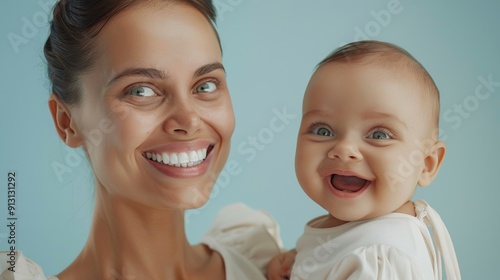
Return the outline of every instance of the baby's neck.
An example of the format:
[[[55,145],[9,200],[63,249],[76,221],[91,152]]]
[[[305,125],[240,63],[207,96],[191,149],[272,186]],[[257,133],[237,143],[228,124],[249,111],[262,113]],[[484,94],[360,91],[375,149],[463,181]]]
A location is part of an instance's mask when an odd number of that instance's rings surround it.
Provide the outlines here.
[[[415,207],[413,202],[411,201],[409,201],[407,202],[393,212],[394,213],[400,213],[407,214],[414,217],[416,216]]]
[[[314,228],[330,228],[339,226],[347,223],[352,221],[346,221],[335,218],[333,215],[329,214],[327,215],[319,218],[311,222],[309,225],[310,226]],[[414,217],[416,216],[415,207],[413,201],[409,201],[404,204],[394,211],[391,213],[398,213],[407,214]],[[362,219],[365,220],[369,220],[377,217],[369,217],[366,219]],[[362,221],[360,220],[355,220],[358,221]]]

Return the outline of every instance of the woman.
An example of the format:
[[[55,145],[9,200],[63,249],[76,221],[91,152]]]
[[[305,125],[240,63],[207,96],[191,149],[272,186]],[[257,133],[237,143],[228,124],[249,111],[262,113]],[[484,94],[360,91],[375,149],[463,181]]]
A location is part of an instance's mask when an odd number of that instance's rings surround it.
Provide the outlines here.
[[[206,203],[211,189],[228,156],[231,136],[234,128],[234,116],[226,81],[218,35],[212,24],[215,19],[215,11],[211,1],[193,0],[179,1],[155,0],[147,1],[119,0],[107,1],[61,0],[55,6],[50,34],[44,50],[48,65],[48,74],[53,86],[53,93],[49,100],[49,107],[59,136],[70,148],[82,147],[92,167],[95,177],[95,211],[88,241],[75,261],[55,277],[49,279],[69,280],[78,279],[262,279],[266,264],[279,250],[275,223],[263,214],[238,205],[225,210],[200,245],[193,246],[188,243],[184,229],[184,210],[199,207]],[[44,278],[36,265],[18,254],[16,277]],[[11,271],[5,270],[2,277],[9,277]],[[225,213],[233,216],[227,220]]]

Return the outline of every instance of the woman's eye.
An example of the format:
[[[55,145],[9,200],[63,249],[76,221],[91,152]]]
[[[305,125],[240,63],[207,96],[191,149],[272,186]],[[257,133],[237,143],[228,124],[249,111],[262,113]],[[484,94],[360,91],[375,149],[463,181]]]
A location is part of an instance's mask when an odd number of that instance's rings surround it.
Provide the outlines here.
[[[212,81],[208,81],[201,84],[198,87],[197,86],[195,91],[198,93],[211,92],[215,91],[217,89],[217,85],[216,82]]]
[[[131,95],[135,96],[146,97],[155,96],[156,94],[152,89],[146,86],[136,86],[132,88],[131,88],[128,93]]]
[[[333,133],[328,129],[324,127],[317,127],[312,129],[312,133],[317,135],[329,137],[333,136]]]
[[[375,131],[368,136],[369,139],[374,139],[379,140],[390,139],[391,137],[388,132],[383,131],[379,130],[378,130],[376,131]]]

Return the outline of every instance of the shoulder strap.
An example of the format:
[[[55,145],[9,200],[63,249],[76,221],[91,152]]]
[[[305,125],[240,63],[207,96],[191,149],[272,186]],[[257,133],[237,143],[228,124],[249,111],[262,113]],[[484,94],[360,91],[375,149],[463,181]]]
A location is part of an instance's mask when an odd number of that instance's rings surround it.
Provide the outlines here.
[[[456,256],[453,244],[451,238],[447,229],[439,214],[424,201],[422,200],[418,200],[414,202],[418,220],[424,221],[427,226],[431,227],[432,237],[436,247],[436,251],[439,275],[439,278],[442,279],[442,271],[441,258],[444,263],[447,279],[459,280],[461,279],[458,262]]]

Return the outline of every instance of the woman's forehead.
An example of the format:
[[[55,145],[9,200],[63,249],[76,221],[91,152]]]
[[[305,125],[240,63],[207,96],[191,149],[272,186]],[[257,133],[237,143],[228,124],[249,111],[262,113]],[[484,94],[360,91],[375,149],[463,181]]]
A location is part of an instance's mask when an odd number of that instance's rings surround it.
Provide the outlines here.
[[[173,5],[163,6],[159,9],[142,5],[123,11],[112,18],[100,32],[96,47],[98,58],[95,67],[101,77],[109,80],[113,74],[132,68],[152,68],[160,70],[167,74],[174,74],[183,70],[190,71],[208,63],[221,62],[221,52],[216,34],[208,20],[196,9],[187,5]]]

